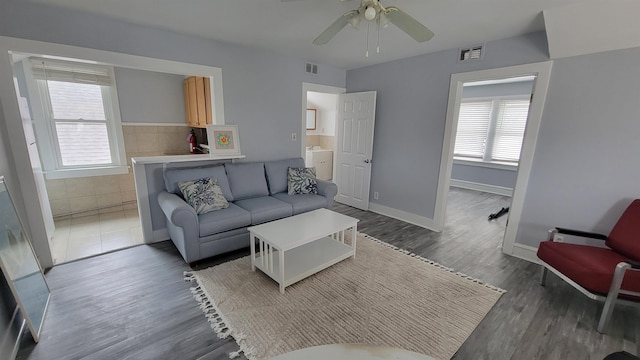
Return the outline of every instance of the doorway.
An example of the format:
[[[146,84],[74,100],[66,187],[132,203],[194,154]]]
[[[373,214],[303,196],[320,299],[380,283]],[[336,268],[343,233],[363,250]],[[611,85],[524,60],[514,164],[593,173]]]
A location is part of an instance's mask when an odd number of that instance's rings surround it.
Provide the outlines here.
[[[519,159],[511,199],[511,205],[509,211],[509,220],[506,227],[502,248],[504,253],[529,259],[524,253],[530,251],[514,245],[516,237],[533,160],[533,155],[535,148],[551,71],[552,62],[537,63],[477,71],[467,73],[453,74],[451,78],[449,97],[438,188],[434,221],[439,229],[443,228],[449,189],[454,161],[456,131],[461,108],[465,84],[500,80],[525,77],[534,77],[531,93],[531,98],[526,124],[519,155]]]
[[[334,162],[336,131],[336,115],[338,103],[338,94],[327,93],[311,91],[307,91],[306,125],[305,142],[306,140],[305,155],[305,163],[307,167],[316,167],[316,177],[321,180],[332,181],[334,178]]]
[[[309,83],[303,83],[302,96],[302,127],[301,146],[301,155],[305,160],[305,166],[310,167],[320,164],[322,169],[323,180],[328,180],[333,181],[335,172],[335,143],[338,95],[346,93],[346,89],[342,88]],[[314,110],[315,122],[315,130],[308,120],[310,110]]]

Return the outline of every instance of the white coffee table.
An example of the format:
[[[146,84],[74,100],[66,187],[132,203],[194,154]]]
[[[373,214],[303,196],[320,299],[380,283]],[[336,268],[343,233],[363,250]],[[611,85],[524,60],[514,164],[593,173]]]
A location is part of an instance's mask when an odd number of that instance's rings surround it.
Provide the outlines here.
[[[320,209],[255,226],[249,227],[251,250],[251,267],[254,272],[257,267],[280,285],[280,292],[284,293],[286,287],[320,271],[349,257],[355,257],[356,249],[357,225],[357,219],[325,209]],[[350,241],[346,241],[344,232],[351,228]],[[256,239],[258,239],[258,247],[256,250]]]

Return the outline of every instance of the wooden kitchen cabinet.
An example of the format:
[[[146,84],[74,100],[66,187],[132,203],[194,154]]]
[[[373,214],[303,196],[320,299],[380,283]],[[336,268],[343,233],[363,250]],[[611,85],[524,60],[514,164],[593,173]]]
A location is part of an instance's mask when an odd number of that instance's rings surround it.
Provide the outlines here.
[[[185,79],[183,83],[184,90],[185,108],[186,122],[190,127],[201,128],[205,128],[207,124],[212,124],[211,92],[210,87],[210,79],[207,77],[192,76]]]

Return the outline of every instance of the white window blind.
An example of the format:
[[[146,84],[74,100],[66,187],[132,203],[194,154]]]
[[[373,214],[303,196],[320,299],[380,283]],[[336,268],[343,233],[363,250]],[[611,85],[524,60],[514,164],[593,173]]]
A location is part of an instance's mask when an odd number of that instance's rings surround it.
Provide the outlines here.
[[[113,77],[113,69],[107,66],[39,58],[29,58],[30,72],[38,90],[42,104],[42,119],[34,122],[41,146],[51,151],[42,157],[47,175],[60,173],[59,177],[72,176],[82,176],[78,171],[113,169],[113,173],[120,173],[118,167],[124,166],[125,162],[121,132],[118,128],[119,122],[119,111],[112,101],[117,97]],[[73,175],[69,171],[76,171]]]
[[[492,161],[517,163],[520,157],[520,153],[529,110],[530,100],[523,98],[503,98],[497,97],[484,100],[470,100],[461,102],[454,152],[454,156],[467,158],[478,159],[484,162],[492,162]]]
[[[492,101],[479,101],[475,102],[465,102],[461,103],[455,144],[454,155],[467,157],[482,158],[484,154],[486,141],[488,133],[492,110]]]
[[[496,126],[494,142],[491,158],[494,160],[517,162],[520,157],[520,153],[529,110],[530,100],[505,100],[500,102]]]

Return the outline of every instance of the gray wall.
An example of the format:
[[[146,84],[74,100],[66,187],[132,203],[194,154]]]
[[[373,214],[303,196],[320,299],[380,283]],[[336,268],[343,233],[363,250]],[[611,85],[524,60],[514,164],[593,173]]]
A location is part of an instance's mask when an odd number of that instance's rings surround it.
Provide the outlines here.
[[[515,186],[516,181],[517,169],[509,170],[462,164],[453,164],[452,168],[451,179],[476,183],[486,185],[503,187],[511,189]]]
[[[177,123],[186,124],[184,103],[183,84],[184,76],[135,69],[115,68],[114,70],[120,107],[122,123]]]
[[[451,179],[455,180],[459,180],[487,185],[503,187],[513,189],[516,182],[517,168],[509,169],[498,169],[472,165],[454,163],[452,167]],[[464,87],[463,90],[462,98],[468,98],[487,97],[517,95],[531,95],[533,86],[533,80],[529,81],[488,85]]]
[[[471,86],[467,86],[463,88],[462,98],[489,97],[499,96],[520,95],[531,94],[533,87],[533,80],[509,83],[487,85]]]
[[[485,45],[485,55],[483,59],[466,63],[457,63],[457,48],[348,71],[347,76],[347,90],[351,92],[377,90],[377,102],[371,187],[371,192],[379,192],[379,198],[374,203],[433,219],[434,215],[440,162],[442,150],[450,79],[450,74],[548,60],[547,46],[545,34],[541,32],[519,37],[490,42]]]
[[[241,147],[248,160],[263,160],[301,156],[300,143],[291,141],[291,133],[297,133],[298,139],[303,133],[301,127],[302,81],[345,88],[345,71],[331,66],[320,64],[318,75],[312,76],[304,74],[304,60],[266,50],[256,49],[174,33],[170,31],[135,25],[85,13],[16,0],[3,0],[0,4],[0,35],[72,45],[190,63],[221,67],[223,75],[226,123],[238,125]]]
[[[555,60],[550,81],[548,96],[544,111],[520,225],[516,241],[534,247],[545,237],[547,229],[558,226],[608,233],[620,215],[633,198],[640,198],[640,107],[638,103],[640,96],[640,67],[637,60],[640,55],[640,48],[635,48]]]

